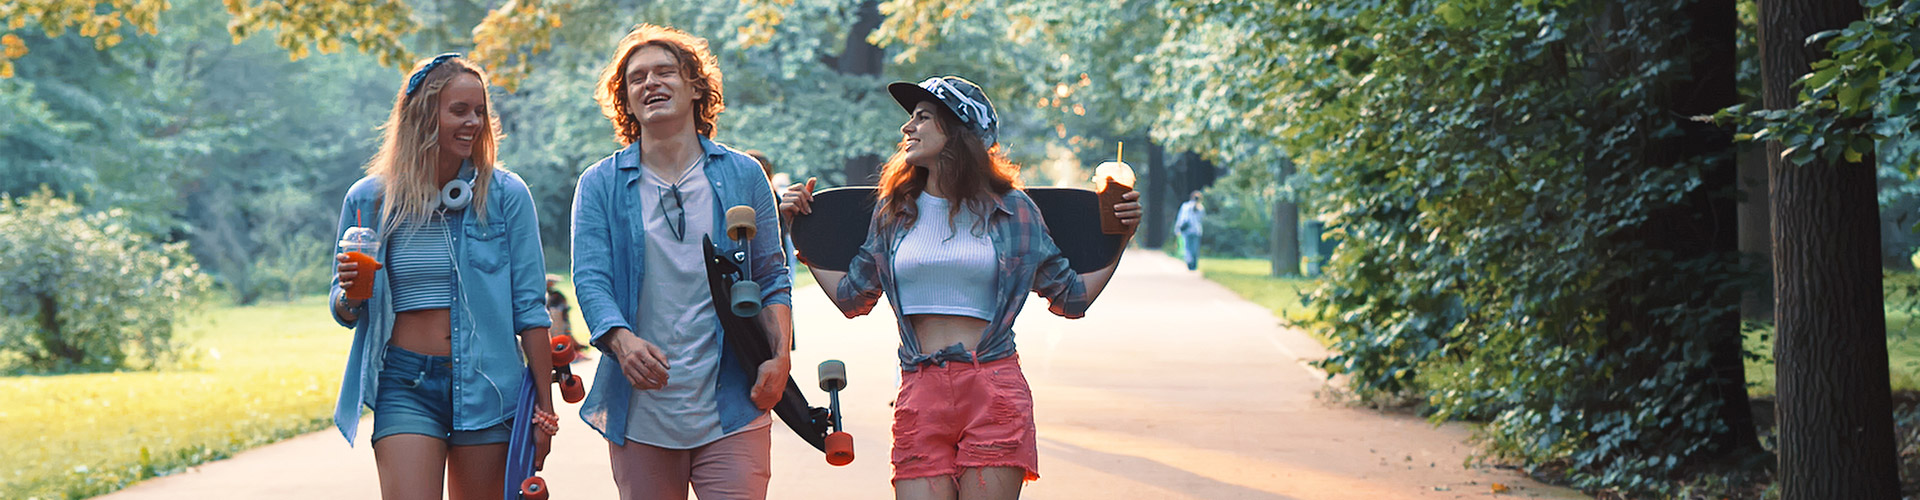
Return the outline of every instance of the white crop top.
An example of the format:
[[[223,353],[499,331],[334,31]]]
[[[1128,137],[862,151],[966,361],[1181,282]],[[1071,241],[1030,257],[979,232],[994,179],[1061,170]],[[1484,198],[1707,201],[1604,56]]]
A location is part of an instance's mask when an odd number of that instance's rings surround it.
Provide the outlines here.
[[[949,201],[922,192],[917,199],[918,218],[898,244],[893,260],[897,289],[896,298],[904,314],[935,314],[965,316],[991,321],[991,313],[995,308],[994,284],[997,259],[987,226],[979,223],[980,215],[963,208],[949,223]]]

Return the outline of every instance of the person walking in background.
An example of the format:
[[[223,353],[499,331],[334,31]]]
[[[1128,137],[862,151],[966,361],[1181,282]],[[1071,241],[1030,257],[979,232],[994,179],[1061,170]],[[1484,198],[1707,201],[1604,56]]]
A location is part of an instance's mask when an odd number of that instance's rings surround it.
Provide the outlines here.
[[[765,499],[771,474],[771,420],[766,410],[780,401],[790,372],[791,287],[772,190],[760,165],[749,156],[711,141],[718,113],[724,110],[722,75],[705,40],[672,28],[642,24],[624,37],[602,74],[594,95],[624,148],[590,166],[581,176],[574,199],[572,237],[575,290],[594,345],[603,352],[590,393],[582,404],[581,417],[607,440],[615,482],[623,499],[684,499],[690,483],[700,499]],[[722,253],[742,249],[724,235],[722,210],[745,205],[756,211],[757,234],[750,243],[747,274],[761,286],[763,308],[755,319],[767,332],[775,357],[757,366],[742,367],[722,341],[722,331],[708,285],[702,239],[710,237]]]
[[[1190,199],[1182,204],[1179,208],[1175,223],[1175,228],[1180,240],[1186,264],[1189,270],[1197,270],[1205,210],[1202,200],[1202,193],[1198,189],[1191,193]]]
[[[367,226],[378,236],[354,242],[356,252],[370,251],[382,267],[364,270],[345,248],[336,249],[337,268],[328,308],[338,323],[355,331],[334,415],[335,424],[352,445],[363,406],[373,409],[372,443],[383,499],[440,499],[443,486],[453,500],[501,497],[512,418],[526,373],[550,373],[549,318],[542,309],[541,279],[545,270],[536,212],[529,189],[520,177],[496,166],[498,127],[481,68],[452,53],[419,62],[395,100],[378,153],[366,165],[367,174],[350,188],[344,199],[337,233],[346,247],[349,230]],[[557,426],[549,384],[534,384],[535,468],[542,466]],[[381,242],[374,248],[359,247],[363,243]]]
[[[1077,319],[1106,286],[1119,262],[1083,275],[1073,271],[1048,232],[1038,207],[1017,184],[1018,166],[1010,162],[997,142],[998,116],[984,92],[972,82],[951,76],[891,84],[888,91],[909,114],[896,152],[881,168],[877,205],[866,240],[844,273],[810,268],[823,290],[848,318],[870,313],[883,293],[893,307],[901,337],[901,381],[895,407],[891,460],[896,499],[1017,499],[1025,481],[1038,479],[1038,454],[1032,395],[1015,350],[1013,322],[1029,295],[1036,292],[1049,301],[1051,313]],[[795,183],[781,194],[782,218],[811,212],[813,181]],[[1127,192],[1112,209],[1131,233],[1141,215],[1137,192]]]

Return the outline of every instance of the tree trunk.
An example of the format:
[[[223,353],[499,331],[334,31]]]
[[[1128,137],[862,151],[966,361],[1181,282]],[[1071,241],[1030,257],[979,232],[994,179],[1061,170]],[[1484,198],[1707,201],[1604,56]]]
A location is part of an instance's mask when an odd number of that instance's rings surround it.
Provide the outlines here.
[[[1146,224],[1145,239],[1145,248],[1159,249],[1165,245],[1175,208],[1179,205],[1168,194],[1172,192],[1169,183],[1172,178],[1168,171],[1171,167],[1167,164],[1164,148],[1155,142],[1146,141],[1149,159],[1145,184],[1145,210],[1143,223]]]
[[[1704,161],[1701,174],[1704,185],[1691,192],[1677,208],[1692,213],[1670,213],[1672,227],[1687,228],[1687,236],[1666,239],[1681,255],[1736,266],[1740,262],[1737,214],[1739,171],[1730,129],[1692,120],[1682,120],[1679,125],[1684,134],[1676,151],[1686,158]],[[1675,116],[1685,117],[1707,115],[1738,103],[1736,43],[1737,15],[1734,0],[1695,0],[1682,11],[1692,23],[1682,50],[1686,49],[1694,78],[1680,84],[1670,96]],[[1714,449],[1721,455],[1749,455],[1760,449],[1745,383],[1743,340],[1738,312],[1739,295],[1732,293],[1711,294],[1708,307],[1728,311],[1713,318],[1708,339],[1710,373],[1706,380],[1721,403],[1718,413],[1719,420],[1727,425],[1727,431],[1714,435]],[[1736,283],[1724,280],[1706,285],[1738,289]]]
[[[1740,251],[1745,259],[1753,263],[1748,269],[1757,274],[1758,282],[1743,293],[1741,309],[1743,320],[1770,320],[1773,316],[1773,300],[1771,280],[1771,260],[1769,204],[1770,189],[1768,184],[1767,165],[1764,148],[1745,147],[1736,155],[1739,168],[1739,188],[1743,195],[1738,208]]]
[[[836,70],[842,74],[876,76],[882,75],[885,59],[885,51],[867,41],[868,36],[880,25],[882,18],[879,12],[877,0],[865,0],[860,5],[856,22],[851,27],[845,40],[842,52],[836,61]],[[846,160],[842,167],[846,185],[873,185],[877,183],[881,156],[874,153],[856,155]]]
[[[1775,309],[1779,445],[1779,490],[1784,500],[1895,499],[1900,494],[1891,409],[1889,373],[1879,268],[1881,251],[1876,198],[1876,174],[1871,153],[1860,163],[1831,164],[1818,160],[1798,166],[1781,158],[1782,144],[1767,143],[1770,180]],[[1759,36],[1765,106],[1774,110],[1794,107],[1799,89],[1793,85],[1825,51],[1804,42],[1811,33],[1840,28],[1864,16],[1858,2],[1834,0],[1762,0],[1759,5]]]
[[[1271,276],[1298,276],[1300,272],[1299,216],[1298,206],[1290,196],[1283,193],[1274,198],[1270,244],[1271,254]],[[1283,185],[1294,172],[1294,164],[1290,158],[1281,159],[1276,172],[1276,184]]]

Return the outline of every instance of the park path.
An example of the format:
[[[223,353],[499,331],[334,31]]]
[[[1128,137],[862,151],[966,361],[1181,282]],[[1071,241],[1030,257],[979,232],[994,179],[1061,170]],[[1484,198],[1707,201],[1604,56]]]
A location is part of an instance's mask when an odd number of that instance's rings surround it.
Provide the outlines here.
[[[1048,314],[1043,299],[1031,300],[1018,322],[1021,360],[1035,395],[1043,478],[1026,486],[1024,499],[1329,499],[1588,498],[1573,490],[1542,485],[1510,470],[1464,466],[1469,431],[1462,425],[1433,426],[1420,419],[1345,407],[1316,397],[1324,378],[1303,363],[1326,352],[1299,330],[1281,326],[1270,312],[1187,270],[1178,261],[1152,251],[1130,251],[1109,289],[1083,320],[1065,320]],[[814,366],[828,357],[846,361],[851,382],[842,395],[848,430],[856,439],[857,460],[847,467],[834,467],[783,427],[776,427],[771,499],[890,499],[888,454],[898,338],[888,313],[846,320],[814,287],[795,293],[797,340],[795,373],[812,398],[825,398],[814,385]],[[331,428],[253,450],[176,475],[150,480],[104,498],[109,500],[304,499],[378,498],[377,477],[369,448],[349,448]],[[614,499],[605,443],[577,418],[566,418],[545,472],[555,499]],[[1496,482],[1511,490],[1493,494]]]

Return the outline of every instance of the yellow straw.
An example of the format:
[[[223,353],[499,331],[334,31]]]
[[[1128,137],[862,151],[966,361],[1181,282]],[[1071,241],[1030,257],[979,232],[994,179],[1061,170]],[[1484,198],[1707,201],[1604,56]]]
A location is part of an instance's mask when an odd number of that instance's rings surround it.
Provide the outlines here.
[[[1118,145],[1116,155],[1116,161],[1124,162],[1124,141],[1118,141]]]

